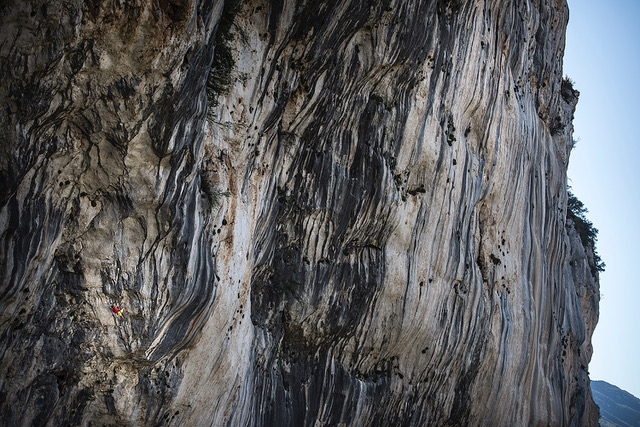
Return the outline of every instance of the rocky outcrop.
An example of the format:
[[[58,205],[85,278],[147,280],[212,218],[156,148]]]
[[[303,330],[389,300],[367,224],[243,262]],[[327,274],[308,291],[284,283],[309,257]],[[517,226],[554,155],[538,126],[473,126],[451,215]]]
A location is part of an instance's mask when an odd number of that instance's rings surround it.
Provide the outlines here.
[[[0,401],[3,424],[264,425],[578,425],[598,423],[587,372],[598,305],[597,271],[566,216],[566,170],[572,143],[572,117],[578,94],[562,82],[562,58],[568,10],[564,1],[457,1],[306,2],[290,0],[201,3],[162,1],[156,2],[70,2],[9,5],[2,15],[0,96],[3,104],[0,212],[1,375]],[[114,302],[125,308],[122,318],[110,312]]]

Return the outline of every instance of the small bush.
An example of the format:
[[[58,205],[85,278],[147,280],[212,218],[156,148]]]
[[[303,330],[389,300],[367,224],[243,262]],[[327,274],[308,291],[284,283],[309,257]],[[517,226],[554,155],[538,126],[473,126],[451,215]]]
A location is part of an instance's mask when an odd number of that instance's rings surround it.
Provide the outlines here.
[[[583,246],[591,248],[594,254],[595,268],[598,272],[603,272],[606,266],[605,264],[597,253],[596,246],[598,230],[593,226],[592,222],[587,219],[585,215],[588,211],[582,202],[569,190],[568,195],[567,218],[572,220],[575,226],[575,228],[581,239]]]
[[[240,8],[241,0],[229,0],[225,2],[219,22],[214,45],[214,57],[212,65],[208,75],[206,84],[208,101],[210,106],[214,107],[218,105],[217,99],[219,95],[227,93],[232,83],[232,72],[235,66],[235,61],[231,47],[231,43],[234,37],[233,30],[235,17]]]
[[[578,99],[580,92],[574,89],[574,81],[566,75],[561,82],[561,89],[560,93],[563,99],[568,103],[570,103]]]
[[[200,188],[201,192],[205,194],[209,202],[209,210],[220,206],[221,202],[221,197],[227,197],[231,195],[231,194],[228,190],[224,191],[215,186],[211,184],[205,173],[201,171],[200,174]]]

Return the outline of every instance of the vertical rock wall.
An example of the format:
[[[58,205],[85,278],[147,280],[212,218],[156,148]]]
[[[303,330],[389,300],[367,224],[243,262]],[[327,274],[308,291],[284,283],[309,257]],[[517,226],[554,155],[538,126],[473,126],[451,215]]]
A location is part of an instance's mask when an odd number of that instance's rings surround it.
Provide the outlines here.
[[[59,6],[12,4],[3,15],[0,92],[7,115],[2,124],[2,189],[0,209],[2,420],[6,424],[267,425],[596,425],[597,412],[590,396],[587,367],[591,355],[590,338],[597,319],[598,283],[589,256],[566,217],[566,174],[577,93],[561,86],[564,33],[569,12],[563,0],[321,2],[244,0],[223,38],[236,64],[225,76],[232,86],[215,94],[207,115],[205,85],[212,60],[222,3],[170,2],[67,2]],[[114,301],[126,308],[122,319],[109,312]]]
[[[1,69],[2,135],[0,218],[1,230],[0,267],[2,383],[0,411],[3,425],[128,424],[159,424],[180,382],[180,352],[189,344],[209,315],[216,295],[214,282],[215,268],[198,189],[204,125],[207,105],[203,79],[213,59],[212,35],[221,4],[186,2],[27,2],[15,1],[2,11]],[[124,306],[126,317],[116,319],[109,308],[116,302]]]

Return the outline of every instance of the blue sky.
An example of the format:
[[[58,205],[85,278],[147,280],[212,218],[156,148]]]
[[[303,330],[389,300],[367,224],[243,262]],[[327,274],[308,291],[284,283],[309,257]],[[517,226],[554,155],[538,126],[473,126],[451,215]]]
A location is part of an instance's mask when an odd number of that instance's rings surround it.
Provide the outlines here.
[[[606,381],[640,397],[640,273],[634,269],[640,262],[636,249],[640,247],[640,73],[640,0],[569,0],[570,15],[564,61],[564,73],[574,81],[574,86],[581,93],[574,120],[574,139],[580,139],[570,156],[569,177],[574,194],[588,207],[587,217],[599,231],[597,249],[606,265],[606,270],[600,277],[602,299],[600,305],[600,319],[593,338],[594,354],[589,369],[591,379]]]

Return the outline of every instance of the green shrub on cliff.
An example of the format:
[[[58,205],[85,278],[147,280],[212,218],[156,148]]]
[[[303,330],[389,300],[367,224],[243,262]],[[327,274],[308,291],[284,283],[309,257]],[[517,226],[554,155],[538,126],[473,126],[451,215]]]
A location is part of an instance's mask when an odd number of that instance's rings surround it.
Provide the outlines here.
[[[605,264],[597,253],[596,246],[598,230],[593,226],[592,222],[587,219],[585,215],[588,211],[588,210],[580,200],[568,189],[568,195],[567,218],[572,220],[584,246],[592,249],[594,255],[595,269],[599,272],[603,272],[606,266]]]
[[[232,82],[232,72],[235,66],[235,61],[231,46],[234,36],[233,30],[235,17],[239,10],[242,0],[231,0],[225,2],[223,10],[218,25],[214,47],[214,56],[213,63],[208,75],[206,84],[208,100],[210,106],[214,107],[218,105],[217,97],[227,92]]]

